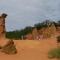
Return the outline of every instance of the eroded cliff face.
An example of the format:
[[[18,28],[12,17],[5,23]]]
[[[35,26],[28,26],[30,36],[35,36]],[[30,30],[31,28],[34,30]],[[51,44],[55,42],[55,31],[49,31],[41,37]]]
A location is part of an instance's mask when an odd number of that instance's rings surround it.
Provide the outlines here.
[[[44,26],[42,29],[38,30],[35,28],[33,29],[31,34],[27,34],[26,37],[26,39],[31,40],[29,39],[34,40],[38,40],[47,38],[56,37],[57,35],[57,33],[56,28],[54,24],[50,24],[52,25],[44,28]]]
[[[5,19],[7,15],[8,14],[4,14],[4,12],[0,17],[0,38],[3,37],[5,37]]]

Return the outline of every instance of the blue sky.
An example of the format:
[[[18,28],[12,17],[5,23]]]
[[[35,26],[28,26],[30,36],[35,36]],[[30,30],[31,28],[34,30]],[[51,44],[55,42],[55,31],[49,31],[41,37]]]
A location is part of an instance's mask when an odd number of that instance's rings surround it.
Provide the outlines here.
[[[58,21],[56,20],[60,20],[60,0],[0,0],[0,14],[5,13],[9,14],[8,15],[6,19],[6,29],[7,31],[18,30],[27,26],[32,26],[36,23],[41,22],[44,20],[48,19]]]

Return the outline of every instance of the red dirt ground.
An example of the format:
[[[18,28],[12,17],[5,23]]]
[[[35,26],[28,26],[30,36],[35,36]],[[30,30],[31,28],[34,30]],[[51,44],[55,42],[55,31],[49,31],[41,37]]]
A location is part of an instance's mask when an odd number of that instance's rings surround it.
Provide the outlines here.
[[[18,51],[19,52],[15,55],[8,55],[0,52],[0,60],[57,60],[55,59],[49,59],[48,56],[48,52],[49,50],[57,47],[56,40],[56,38],[52,38],[50,39],[46,39],[38,41],[39,40],[14,40],[14,42]],[[4,42],[5,45],[5,41],[6,41],[8,40],[3,41],[3,39],[1,39],[0,43],[2,46]]]

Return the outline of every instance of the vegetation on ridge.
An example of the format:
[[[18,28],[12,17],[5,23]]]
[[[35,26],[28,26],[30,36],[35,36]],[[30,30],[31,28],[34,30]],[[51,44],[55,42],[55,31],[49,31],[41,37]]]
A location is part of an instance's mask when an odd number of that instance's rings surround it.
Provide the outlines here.
[[[32,33],[32,31],[35,27],[38,31],[39,30],[44,27],[45,28],[49,26],[51,26],[51,24],[54,24],[56,28],[59,27],[60,27],[60,21],[57,22],[53,21],[45,20],[47,21],[44,21],[41,23],[34,24],[34,27],[28,26],[23,29],[19,30],[6,32],[6,38],[13,39],[22,39],[22,37],[30,33]]]

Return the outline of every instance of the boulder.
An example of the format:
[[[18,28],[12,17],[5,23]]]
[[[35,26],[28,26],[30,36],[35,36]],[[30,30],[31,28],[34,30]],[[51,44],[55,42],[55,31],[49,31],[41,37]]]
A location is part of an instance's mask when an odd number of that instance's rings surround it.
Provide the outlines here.
[[[16,54],[17,52],[16,46],[14,44],[13,40],[9,40],[6,45],[2,47],[1,52],[8,54]]]

